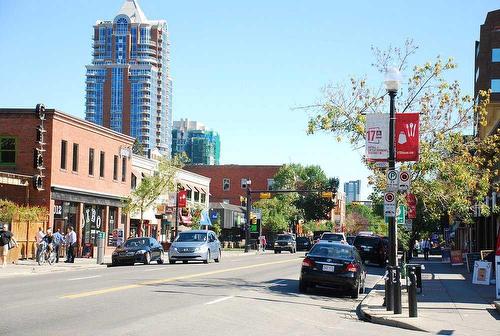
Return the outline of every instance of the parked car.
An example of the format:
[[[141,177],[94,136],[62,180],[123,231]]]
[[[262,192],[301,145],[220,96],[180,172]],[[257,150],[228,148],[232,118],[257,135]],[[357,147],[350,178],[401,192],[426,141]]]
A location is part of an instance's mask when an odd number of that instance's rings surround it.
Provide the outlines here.
[[[382,267],[386,265],[388,251],[387,246],[387,242],[383,238],[376,235],[357,235],[354,240],[353,244],[357,249],[362,259],[367,262],[375,263]]]
[[[319,240],[322,241],[337,242],[341,242],[346,243],[346,238],[344,234],[344,233],[325,232],[325,233],[322,234]]]
[[[288,251],[291,253],[296,253],[297,248],[296,247],[296,241],[294,235],[290,234],[279,234],[276,239],[274,245],[274,253],[280,253],[283,251]]]
[[[312,242],[310,238],[305,236],[301,237],[297,237],[296,240],[297,251],[309,251],[312,246]]]
[[[182,232],[178,235],[172,244],[169,251],[169,263],[173,265],[177,261],[181,261],[186,264],[189,261],[203,261],[204,263],[208,263],[212,260],[219,262],[221,258],[221,245],[215,233],[210,230],[191,230]]]
[[[132,265],[136,263],[143,263],[147,265],[156,260],[158,264],[163,264],[164,260],[164,252],[163,248],[156,239],[149,237],[140,237],[138,238],[133,238],[126,240],[124,244],[116,249],[112,254],[112,265],[115,266],[125,264]]]
[[[347,290],[352,298],[357,298],[359,294],[364,292],[366,273],[361,257],[355,248],[347,244],[340,244],[337,242],[329,242],[321,241],[314,245],[303,261],[299,283],[299,291],[305,293],[309,287],[317,285],[329,287],[339,290]]]

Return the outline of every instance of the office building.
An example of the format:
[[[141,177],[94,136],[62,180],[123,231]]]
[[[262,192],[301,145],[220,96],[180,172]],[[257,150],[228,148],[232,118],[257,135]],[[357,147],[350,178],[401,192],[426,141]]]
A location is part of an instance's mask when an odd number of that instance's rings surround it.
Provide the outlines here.
[[[208,130],[202,123],[195,121],[190,121],[186,119],[182,119],[179,121],[174,121],[174,126],[172,132],[172,156],[179,154],[184,152],[190,160],[190,164],[205,165],[218,165],[220,161],[220,138],[218,133],[212,130]]]
[[[361,181],[359,180],[354,181],[345,182],[344,185],[344,190],[346,197],[346,203],[349,204],[352,202],[361,200],[360,199],[360,193]]]
[[[126,0],[116,16],[112,21],[100,20],[95,23],[92,36],[93,52],[92,65],[87,65],[86,80],[86,120],[136,138],[142,145],[144,151],[156,149],[162,154],[169,156],[171,152],[172,98],[172,83],[169,66],[169,48],[167,22],[160,20],[148,20],[136,0]]]

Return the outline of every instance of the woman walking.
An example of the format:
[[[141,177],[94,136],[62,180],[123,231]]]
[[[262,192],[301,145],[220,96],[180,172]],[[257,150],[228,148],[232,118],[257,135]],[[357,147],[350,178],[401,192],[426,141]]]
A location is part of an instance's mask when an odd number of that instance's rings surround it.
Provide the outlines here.
[[[16,243],[11,232],[8,229],[8,224],[4,224],[0,226],[0,262],[2,266],[0,267],[5,268],[8,257],[8,252],[10,248],[15,247]]]

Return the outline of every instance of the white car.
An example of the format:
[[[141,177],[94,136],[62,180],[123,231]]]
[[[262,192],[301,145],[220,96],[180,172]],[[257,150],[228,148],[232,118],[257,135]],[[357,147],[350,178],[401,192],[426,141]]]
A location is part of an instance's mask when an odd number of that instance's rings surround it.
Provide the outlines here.
[[[326,232],[322,234],[320,238],[320,242],[323,241],[334,242],[347,243],[347,241],[344,233],[328,232]]]

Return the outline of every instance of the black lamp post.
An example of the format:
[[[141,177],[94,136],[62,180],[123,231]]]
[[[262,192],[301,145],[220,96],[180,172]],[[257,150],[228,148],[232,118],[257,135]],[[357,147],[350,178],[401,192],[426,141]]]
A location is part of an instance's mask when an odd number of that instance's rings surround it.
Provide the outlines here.
[[[246,209],[245,230],[245,248],[244,252],[247,253],[250,251],[250,223],[251,203],[251,190],[250,188],[251,184],[251,180],[247,179],[246,182],[247,190]]]
[[[386,289],[386,296],[389,300],[386,304],[388,311],[392,302],[393,304],[394,314],[402,314],[401,297],[400,270],[398,265],[397,254],[397,229],[395,221],[395,217],[389,217],[389,247],[390,251],[389,258],[389,266],[388,271],[393,273],[388,277],[392,281]],[[389,133],[389,161],[388,170],[395,170],[395,123],[396,119],[395,106],[395,99],[400,83],[400,73],[398,69],[390,66],[386,71],[384,83],[390,98]],[[392,294],[390,292],[392,286]]]

